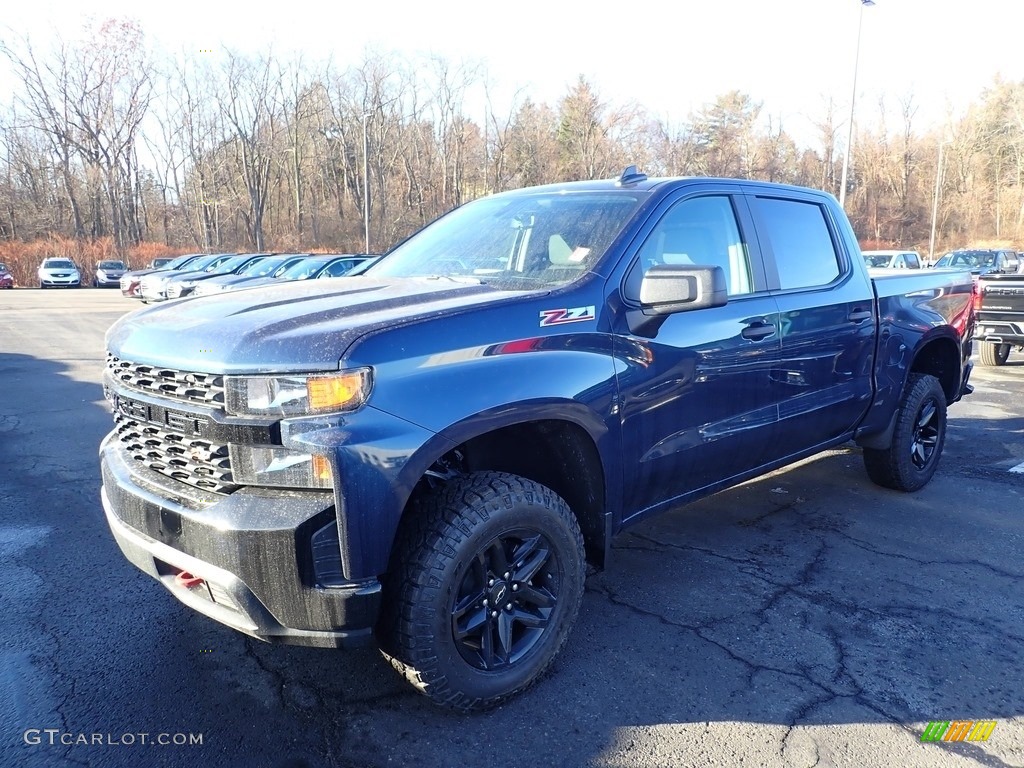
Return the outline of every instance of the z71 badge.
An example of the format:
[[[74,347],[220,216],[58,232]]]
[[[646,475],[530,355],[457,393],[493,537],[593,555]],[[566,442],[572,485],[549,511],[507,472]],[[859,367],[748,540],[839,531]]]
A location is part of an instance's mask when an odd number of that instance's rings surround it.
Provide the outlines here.
[[[595,319],[595,305],[580,307],[544,310],[540,311],[540,326],[542,327],[591,320]]]

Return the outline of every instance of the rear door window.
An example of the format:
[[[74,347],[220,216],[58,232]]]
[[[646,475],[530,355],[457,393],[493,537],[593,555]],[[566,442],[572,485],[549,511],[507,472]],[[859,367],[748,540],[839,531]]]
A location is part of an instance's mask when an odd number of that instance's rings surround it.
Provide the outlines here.
[[[786,290],[825,286],[837,279],[841,273],[840,262],[823,207],[820,203],[804,200],[763,197],[752,197],[749,202],[754,210],[762,247],[767,245],[773,256],[778,275],[779,289]]]

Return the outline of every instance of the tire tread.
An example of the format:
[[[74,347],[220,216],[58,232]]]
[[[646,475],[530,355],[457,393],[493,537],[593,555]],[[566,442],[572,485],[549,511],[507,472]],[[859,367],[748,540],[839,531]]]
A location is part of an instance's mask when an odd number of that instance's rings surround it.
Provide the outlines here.
[[[918,490],[929,482],[941,457],[941,452],[944,445],[946,420],[945,411],[945,394],[937,378],[926,374],[910,374],[902,396],[890,446],[883,449],[864,448],[863,455],[866,471],[873,482],[884,487],[907,492]],[[934,395],[939,403],[941,425],[936,456],[927,474],[923,475],[913,466],[908,452],[903,450],[902,439],[909,429],[912,433],[918,411],[917,404],[930,395]]]
[[[404,522],[397,538],[386,584],[382,621],[378,632],[383,654],[398,673],[417,689],[441,705],[461,711],[469,711],[489,708],[527,689],[540,679],[564,645],[582,602],[585,568],[583,560],[584,542],[577,521],[565,502],[552,491],[530,480],[502,472],[480,472],[447,484],[421,501],[419,509]],[[510,506],[516,496],[544,505],[556,515],[571,533],[580,556],[578,565],[580,573],[568,578],[578,578],[581,585],[553,651],[541,670],[522,685],[499,696],[488,698],[473,697],[452,687],[435,655],[417,639],[430,632],[429,627],[418,626],[413,618],[416,606],[425,600],[424,591],[434,586],[439,558],[455,558],[461,543],[471,536],[475,527],[489,521],[488,506],[496,502]]]

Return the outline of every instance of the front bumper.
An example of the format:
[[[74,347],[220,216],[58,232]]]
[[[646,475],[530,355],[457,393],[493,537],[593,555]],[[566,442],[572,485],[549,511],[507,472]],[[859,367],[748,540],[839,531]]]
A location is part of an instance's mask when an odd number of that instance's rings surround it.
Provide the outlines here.
[[[40,284],[47,287],[78,287],[81,281],[77,278],[58,278],[46,276],[40,278]]]
[[[246,488],[224,496],[187,488],[137,464],[123,454],[118,442],[109,438],[101,445],[102,500],[109,527],[127,559],[163,584],[179,600],[199,612],[241,632],[264,641],[322,647],[360,646],[370,642],[380,603],[380,583],[374,579],[352,582],[334,580],[329,588],[317,585],[311,541],[315,532],[331,525],[334,501],[332,493]]]

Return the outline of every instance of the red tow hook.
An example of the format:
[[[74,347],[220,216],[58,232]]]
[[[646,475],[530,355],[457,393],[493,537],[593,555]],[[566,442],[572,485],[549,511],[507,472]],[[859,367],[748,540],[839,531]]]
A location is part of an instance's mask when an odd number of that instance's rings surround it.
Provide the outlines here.
[[[180,571],[175,578],[176,584],[187,589],[191,589],[200,586],[204,583],[203,579],[185,571]]]

